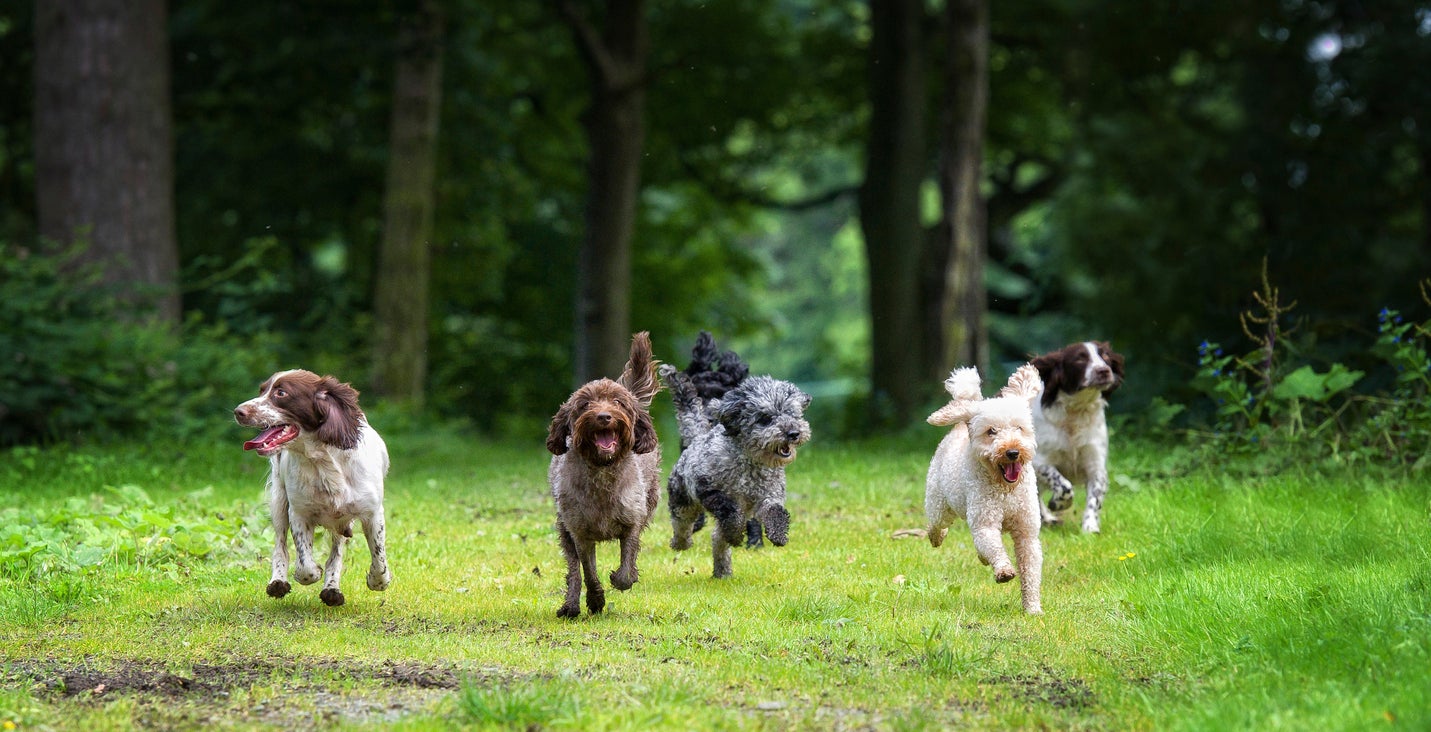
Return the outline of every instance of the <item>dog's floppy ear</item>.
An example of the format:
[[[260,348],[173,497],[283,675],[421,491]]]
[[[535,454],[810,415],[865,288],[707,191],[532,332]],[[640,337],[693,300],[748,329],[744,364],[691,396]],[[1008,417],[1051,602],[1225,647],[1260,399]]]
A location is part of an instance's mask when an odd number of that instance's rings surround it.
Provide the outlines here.
[[[647,411],[638,409],[635,413],[636,417],[634,428],[634,441],[633,452],[637,454],[646,454],[652,452],[658,448],[658,439],[652,418]]]
[[[1038,397],[1043,386],[1038,370],[1030,364],[1025,364],[1017,369],[1010,377],[1007,385],[1000,392],[1000,396],[1019,398],[1031,402]]]
[[[1063,375],[1063,353],[1060,351],[1039,356],[1030,361],[1030,365],[1036,368],[1044,386],[1042,401],[1044,407],[1052,406],[1064,384]]]
[[[742,408],[743,394],[740,390],[733,390],[723,395],[715,408],[715,417],[724,428],[727,434],[732,437],[739,435],[739,416]]]
[[[358,406],[359,392],[350,385],[339,381],[331,376],[324,376],[320,381],[314,395],[315,410],[321,415],[321,422],[317,430],[318,439],[323,442],[344,449],[352,449],[356,446],[360,437],[360,421],[362,413]]]
[[[1100,352],[1100,356],[1106,361],[1117,378],[1115,384],[1104,392],[1106,394],[1116,390],[1122,383],[1125,377],[1124,366],[1124,357],[1120,354],[1114,352],[1109,342],[1103,341],[1097,343]]]
[[[802,411],[808,408],[812,401],[812,397],[808,394],[797,388],[796,390],[800,402],[800,406]]]
[[[547,449],[554,455],[564,455],[568,450],[568,440],[571,436],[570,421],[572,406],[570,400],[561,406],[554,416],[549,426],[548,436],[546,442]]]
[[[968,421],[973,415],[973,410],[970,402],[959,400],[950,402],[927,417],[927,423],[936,426],[951,426]]]

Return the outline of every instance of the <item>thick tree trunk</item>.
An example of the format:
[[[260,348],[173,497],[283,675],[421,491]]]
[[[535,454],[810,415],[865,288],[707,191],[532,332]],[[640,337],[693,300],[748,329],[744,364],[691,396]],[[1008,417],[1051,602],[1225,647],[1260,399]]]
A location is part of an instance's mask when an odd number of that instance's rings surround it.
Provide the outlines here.
[[[575,320],[574,384],[602,376],[615,378],[628,356],[630,334],[632,242],[640,183],[640,166],[645,134],[644,110],[648,38],[643,0],[607,0],[604,24],[599,34],[570,2],[562,3],[562,13],[571,27],[589,72],[591,100],[583,119],[589,147],[589,182],[585,233],[580,250]]]
[[[173,142],[165,0],[35,0],[35,154],[38,228],[42,237],[63,242],[85,240],[90,244],[85,259],[102,264],[105,281],[130,297],[155,295],[161,317],[177,324],[182,306],[177,286],[178,256],[174,215]]]
[[[390,131],[390,149],[385,196],[385,224],[375,285],[375,321],[376,325],[374,391],[417,408],[422,407],[426,375],[429,320],[430,245],[435,207],[435,165],[441,103],[443,20],[437,0],[424,0],[410,17],[404,18],[399,32]]]
[[[984,268],[986,245],[986,208],[981,191],[983,143],[988,95],[987,71],[989,20],[988,0],[949,0],[946,6],[945,29],[948,44],[944,66],[945,101],[941,121],[941,158],[939,175],[944,222],[938,229],[944,238],[935,244],[945,249],[944,285],[936,320],[939,330],[924,352],[934,359],[926,363],[926,373],[932,376],[944,376],[954,366],[976,366],[987,372],[989,355],[984,315],[987,307]]]
[[[925,244],[920,215],[920,188],[924,175],[925,145],[925,96],[921,30],[924,8],[921,0],[871,0],[872,35],[869,64],[870,126],[865,177],[859,193],[860,216],[869,269],[872,344],[871,417],[876,426],[903,425],[911,419],[926,385],[920,366],[921,338],[919,303],[921,255]]]

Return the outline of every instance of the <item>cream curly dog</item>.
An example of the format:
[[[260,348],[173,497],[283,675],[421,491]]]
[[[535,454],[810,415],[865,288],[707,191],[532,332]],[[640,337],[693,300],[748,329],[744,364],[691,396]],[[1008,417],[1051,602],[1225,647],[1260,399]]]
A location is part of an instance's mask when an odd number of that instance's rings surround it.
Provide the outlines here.
[[[1001,533],[1011,534],[1021,576],[1022,605],[1027,614],[1042,613],[1040,596],[1042,555],[1039,534],[1041,523],[1035,472],[1029,468],[1035,456],[1036,446],[1031,407],[1043,390],[1037,369],[1027,363],[1016,371],[996,397],[983,400],[976,368],[957,368],[945,383],[952,401],[926,418],[931,425],[954,427],[938,446],[928,472],[925,501],[929,542],[939,548],[956,517],[966,519],[981,562],[993,567],[996,582],[1005,583],[1017,576],[1004,547]]]

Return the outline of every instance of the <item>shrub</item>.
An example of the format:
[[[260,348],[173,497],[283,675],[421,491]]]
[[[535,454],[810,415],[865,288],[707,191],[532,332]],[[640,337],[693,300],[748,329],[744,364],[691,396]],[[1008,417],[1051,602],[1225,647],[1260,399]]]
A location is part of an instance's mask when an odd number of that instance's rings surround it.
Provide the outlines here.
[[[220,419],[226,420],[236,396],[251,393],[257,378],[272,371],[277,341],[264,333],[238,337],[221,324],[211,324],[194,314],[178,329],[155,321],[144,303],[121,302],[100,283],[98,268],[77,263],[82,248],[45,245],[35,250],[0,243],[0,359],[0,445],[79,440],[145,433],[168,437],[188,437]]]

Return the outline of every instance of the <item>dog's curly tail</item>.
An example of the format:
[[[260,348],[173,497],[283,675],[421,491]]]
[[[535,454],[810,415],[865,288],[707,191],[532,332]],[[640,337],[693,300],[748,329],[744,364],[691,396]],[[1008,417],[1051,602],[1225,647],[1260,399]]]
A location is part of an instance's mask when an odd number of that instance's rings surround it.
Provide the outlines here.
[[[682,446],[687,445],[699,435],[708,430],[712,423],[707,415],[704,402],[700,397],[689,375],[669,364],[660,364],[659,371],[661,378],[670,390],[675,408]]]
[[[653,357],[649,332],[643,331],[633,335],[630,354],[618,381],[630,391],[644,407],[649,407],[655,396],[662,387],[656,376],[656,369],[660,362]]]
[[[976,368],[972,367],[963,367],[953,371],[945,383],[946,390],[954,400],[966,401],[973,400],[978,400],[982,399],[981,384],[981,379]]]

